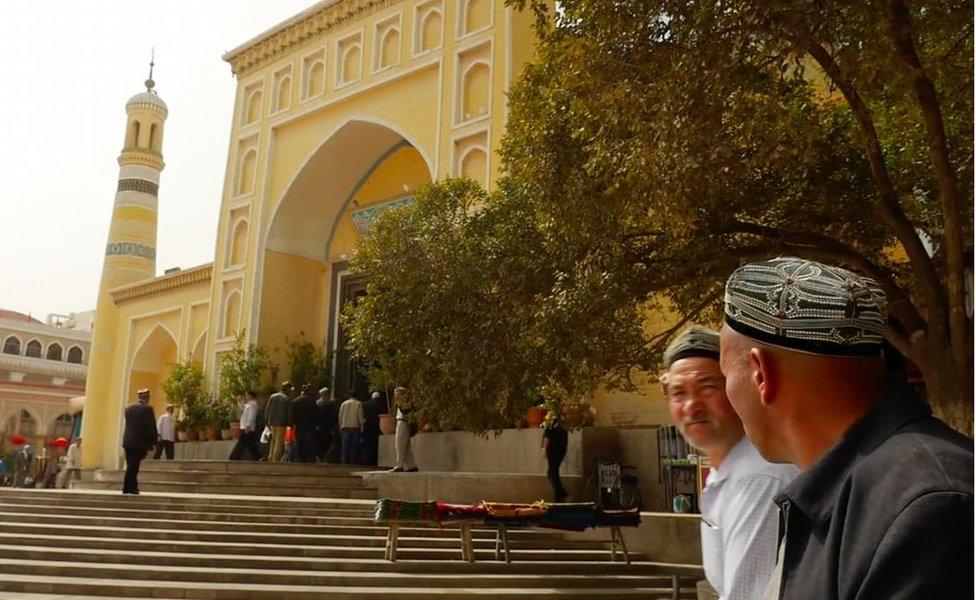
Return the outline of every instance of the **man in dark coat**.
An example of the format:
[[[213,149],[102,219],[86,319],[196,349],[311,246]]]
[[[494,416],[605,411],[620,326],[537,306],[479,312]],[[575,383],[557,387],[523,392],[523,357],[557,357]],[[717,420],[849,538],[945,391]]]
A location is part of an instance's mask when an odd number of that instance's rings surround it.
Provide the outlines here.
[[[547,476],[553,489],[555,502],[560,503],[566,501],[567,493],[561,481],[560,472],[561,465],[568,451],[568,433],[561,425],[558,415],[552,415],[545,421],[542,443],[542,447],[547,460]]]
[[[313,394],[313,386],[309,383],[304,383],[301,389],[301,394],[292,401],[292,408],[295,432],[296,455],[298,462],[314,462],[316,457],[316,443],[315,432],[316,400]]]
[[[125,410],[125,425],[123,439],[123,444],[126,460],[126,470],[123,488],[123,494],[139,494],[137,478],[141,462],[154,446],[157,440],[157,435],[156,421],[152,407],[148,404],[150,397],[149,389],[140,389],[137,393],[138,403],[128,406]]]
[[[766,460],[797,464],[802,473],[774,499],[780,510],[780,542],[776,567],[766,589],[764,599],[803,600],[922,600],[972,598],[973,532],[973,442],[932,416],[929,408],[904,387],[891,383],[881,351],[888,311],[884,293],[874,281],[846,270],[795,258],[780,258],[744,266],[731,275],[726,287],[725,322],[721,337],[721,364],[730,401],[742,419],[746,433]]]
[[[371,396],[370,400],[364,403],[363,408],[364,419],[363,434],[363,438],[362,461],[364,465],[376,465],[378,462],[378,441],[381,434],[379,423],[379,415],[388,412],[387,403],[384,401],[380,392],[374,391]]]
[[[338,418],[338,409],[336,403],[331,399],[329,388],[323,387],[319,392],[319,396],[315,404],[315,423],[316,451],[319,462],[325,463],[328,459],[330,449],[337,440]]]

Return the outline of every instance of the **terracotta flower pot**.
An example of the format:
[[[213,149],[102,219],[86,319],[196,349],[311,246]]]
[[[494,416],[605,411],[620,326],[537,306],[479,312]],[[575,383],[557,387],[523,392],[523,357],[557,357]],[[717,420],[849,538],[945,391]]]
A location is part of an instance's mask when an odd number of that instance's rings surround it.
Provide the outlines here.
[[[237,422],[232,422],[229,429],[231,438],[235,439],[239,438],[240,434],[240,424]]]
[[[381,433],[387,435],[394,434],[396,430],[396,422],[395,415],[387,413],[379,414],[379,424]]]
[[[188,430],[184,432],[186,436],[187,441],[195,442],[199,439],[197,430]]]

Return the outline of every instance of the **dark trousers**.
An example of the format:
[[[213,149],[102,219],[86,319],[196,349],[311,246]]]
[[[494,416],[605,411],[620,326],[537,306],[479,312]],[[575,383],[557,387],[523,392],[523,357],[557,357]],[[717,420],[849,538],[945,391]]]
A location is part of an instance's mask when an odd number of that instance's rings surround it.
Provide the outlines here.
[[[159,460],[163,454],[164,450],[168,460],[173,460],[175,452],[175,443],[171,441],[160,440],[157,444],[153,457],[155,460]]]
[[[547,476],[553,489],[555,502],[562,502],[566,499],[567,495],[566,491],[562,484],[560,476],[560,467],[565,455],[556,455],[552,456],[547,456],[548,465]]]
[[[367,465],[377,465],[378,459],[378,442],[380,431],[364,431],[362,437],[362,464]]]
[[[329,431],[316,430],[315,434],[316,454],[318,458],[319,462],[326,463],[330,448],[333,443],[333,433]]]
[[[246,432],[241,431],[239,436],[229,456],[229,460],[242,460],[245,451],[249,452],[251,456],[251,460],[258,461],[262,455],[258,445],[259,436],[257,431]]]
[[[315,462],[316,454],[316,439],[314,429],[305,427],[299,428],[296,427],[295,434],[296,441],[295,442],[296,460],[299,462]]]
[[[123,493],[138,493],[138,483],[137,478],[141,462],[147,456],[147,450],[143,448],[133,449],[135,448],[125,448],[126,466],[123,488]]]
[[[361,436],[361,431],[356,428],[343,428],[341,431],[342,444],[341,451],[341,464],[354,464],[360,459],[359,451]]]

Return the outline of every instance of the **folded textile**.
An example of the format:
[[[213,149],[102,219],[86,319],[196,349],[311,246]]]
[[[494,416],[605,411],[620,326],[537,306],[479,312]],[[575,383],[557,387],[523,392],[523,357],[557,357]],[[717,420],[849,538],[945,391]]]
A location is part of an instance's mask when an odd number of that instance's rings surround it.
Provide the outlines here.
[[[548,504],[546,513],[541,519],[537,525],[539,527],[565,530],[580,531],[596,526],[596,506],[592,503],[559,503],[557,504]]]
[[[389,499],[379,499],[376,505],[374,522],[383,522],[418,521],[438,522],[437,502],[418,502]]]
[[[546,503],[542,502],[538,502],[531,504],[521,504],[507,503],[485,502],[484,504],[489,517],[496,519],[511,519],[515,520],[524,519],[533,519],[543,516],[547,510]]]
[[[436,504],[437,517],[439,522],[482,521],[489,515],[483,502],[472,505],[465,505],[442,502],[438,501]]]

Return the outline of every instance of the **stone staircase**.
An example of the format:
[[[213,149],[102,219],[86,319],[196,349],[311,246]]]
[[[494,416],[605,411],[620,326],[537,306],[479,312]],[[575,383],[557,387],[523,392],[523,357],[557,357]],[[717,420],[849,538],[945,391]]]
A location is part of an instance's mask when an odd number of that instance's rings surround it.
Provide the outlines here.
[[[498,600],[546,596],[576,599],[629,598],[654,599],[695,598],[694,583],[701,569],[652,563],[640,555],[631,565],[611,562],[607,542],[569,540],[559,531],[534,530],[509,532],[513,563],[494,561],[494,531],[474,530],[475,563],[461,562],[456,528],[402,527],[400,534],[400,559],[395,563],[384,561],[385,528],[372,523],[372,500],[143,492],[140,496],[123,496],[117,491],[79,490],[28,490],[0,488],[0,599],[49,600],[56,598],[177,598],[259,600],[488,597]],[[673,592],[671,574],[684,575],[679,593]],[[223,473],[217,465],[208,465],[214,474]],[[294,477],[307,477],[300,468]]]
[[[147,492],[168,492],[198,494],[219,494],[326,498],[377,499],[375,488],[364,487],[362,477],[354,474],[365,468],[327,464],[293,463],[274,463],[246,461],[184,460],[146,460],[141,465],[139,477],[140,490]],[[124,470],[96,470],[92,480],[72,481],[72,488],[88,490],[121,490]]]

